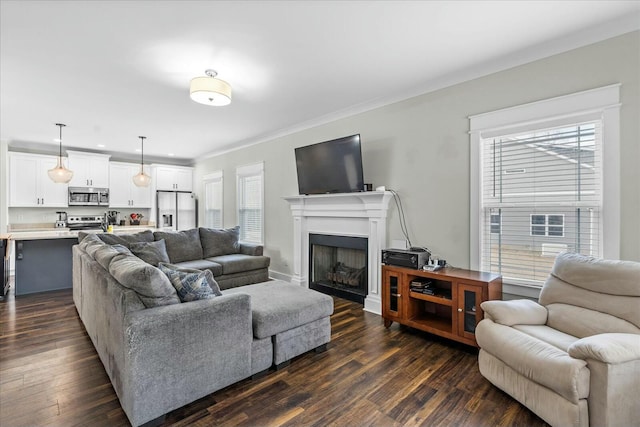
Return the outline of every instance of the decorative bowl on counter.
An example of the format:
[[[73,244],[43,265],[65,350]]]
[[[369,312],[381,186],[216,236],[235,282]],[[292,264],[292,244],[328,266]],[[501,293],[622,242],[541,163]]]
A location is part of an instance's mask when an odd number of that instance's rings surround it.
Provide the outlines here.
[[[143,215],[138,213],[132,213],[129,215],[130,219],[130,225],[140,225],[140,221],[143,217]]]

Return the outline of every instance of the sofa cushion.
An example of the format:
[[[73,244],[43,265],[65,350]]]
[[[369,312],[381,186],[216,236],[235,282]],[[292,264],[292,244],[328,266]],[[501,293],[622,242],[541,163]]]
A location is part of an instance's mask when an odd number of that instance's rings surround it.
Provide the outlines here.
[[[519,374],[532,381],[550,389],[575,404],[589,396],[590,384],[590,372],[585,361],[570,357],[568,353],[551,344],[517,329],[495,323],[489,319],[483,319],[476,328],[476,339],[480,347],[504,363]]]
[[[78,231],[78,241],[80,245],[80,246],[83,250],[86,245],[92,241],[98,241],[102,242],[97,236],[97,234],[95,233],[84,232],[80,231],[79,233]]]
[[[152,242],[139,242],[131,244],[130,249],[132,253],[146,262],[157,267],[162,262],[166,263],[170,262],[164,239]]]
[[[495,322],[507,326],[512,326],[517,324],[540,325],[544,325],[547,320],[547,309],[531,300],[522,299],[520,300],[508,300],[510,301],[494,300],[486,301],[482,302],[481,307],[484,311],[486,316],[490,317]]]
[[[125,287],[134,290],[138,295],[140,299],[147,308],[180,303],[177,293],[166,275],[157,268],[132,255],[126,255],[122,254],[114,257],[109,266],[109,271],[116,280]]]
[[[622,296],[640,297],[640,287],[638,283],[640,276],[640,263],[631,261],[607,260],[569,252],[563,252],[557,256],[550,275],[570,284],[594,292]]]
[[[108,244],[120,244],[129,248],[131,244],[139,242],[149,242],[153,241],[153,232],[150,230],[145,230],[137,233],[127,234],[99,233],[95,234],[99,239]]]
[[[203,258],[216,257],[216,256],[239,253],[240,252],[239,237],[239,226],[226,229],[221,229],[199,228],[200,237],[203,251]]]
[[[207,259],[199,259],[201,260],[182,261],[184,262],[174,263],[174,264],[180,267],[201,270],[209,270],[213,273],[214,277],[222,276],[223,272],[222,265]]]
[[[514,328],[528,335],[539,339],[553,345],[563,351],[568,352],[569,347],[579,339],[577,337],[564,333],[558,330],[545,325],[515,325]]]
[[[131,255],[131,251],[123,245],[111,245],[103,244],[97,248],[97,249],[94,253],[94,258],[104,269],[108,271],[109,265],[114,257],[121,254]]]
[[[254,337],[259,338],[265,338],[306,324],[331,315],[333,311],[333,299],[329,296],[316,291],[278,280],[228,289],[223,292],[224,295],[235,293],[250,294]]]
[[[269,257],[259,256],[254,256],[239,254],[232,254],[228,255],[223,255],[215,257],[207,258],[208,261],[214,262],[222,266],[222,273],[223,275],[260,269],[269,267],[270,259]]]
[[[222,295],[211,271],[205,269],[204,271],[191,269],[181,268],[172,264],[160,263],[159,268],[169,279],[176,290],[179,297],[182,302],[186,302],[212,298]]]
[[[99,239],[85,239],[85,241],[83,241],[84,249],[90,257],[95,259],[95,253],[101,248],[107,246],[107,244],[106,244]]]
[[[203,259],[203,253],[198,228],[176,232],[156,231],[153,238],[157,241],[163,239],[165,240],[166,248],[171,263],[176,263],[185,261]]]

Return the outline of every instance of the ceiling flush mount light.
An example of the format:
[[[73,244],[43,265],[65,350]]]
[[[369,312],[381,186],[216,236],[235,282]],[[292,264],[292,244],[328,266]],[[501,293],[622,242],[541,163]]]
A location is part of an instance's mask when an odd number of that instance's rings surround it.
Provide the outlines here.
[[[203,104],[213,106],[222,106],[230,104],[231,100],[231,86],[226,82],[216,78],[217,72],[214,70],[209,69],[205,71],[206,77],[197,77],[192,79],[190,85],[190,96],[193,101]]]
[[[65,124],[57,123],[56,124],[59,128],[59,154],[56,167],[52,169],[48,170],[48,175],[51,180],[56,183],[68,183],[72,179],[73,175],[72,171],[64,167],[63,159],[62,154],[62,128],[66,126]]]
[[[140,170],[138,174],[133,177],[133,181],[136,186],[141,187],[147,187],[150,183],[151,177],[144,172],[144,142],[145,136],[138,136],[141,140],[141,161]]]

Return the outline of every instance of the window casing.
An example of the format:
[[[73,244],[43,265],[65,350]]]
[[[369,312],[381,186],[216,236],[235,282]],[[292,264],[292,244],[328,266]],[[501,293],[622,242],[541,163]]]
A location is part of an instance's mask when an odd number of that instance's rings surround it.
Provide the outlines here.
[[[619,84],[471,117],[471,267],[475,269],[501,273],[508,292],[536,297],[538,292],[518,291],[512,285],[519,289],[540,287],[547,276],[558,252],[566,250],[602,257],[617,258],[619,254],[619,179],[615,173],[603,174],[609,168],[616,170],[619,163]]]
[[[259,244],[264,244],[264,167],[262,162],[260,163],[238,167],[236,171],[237,181],[237,215],[240,228],[240,240],[244,242]]]
[[[206,228],[223,228],[223,171],[217,171],[205,176],[203,180],[205,201],[205,218],[204,223]]]

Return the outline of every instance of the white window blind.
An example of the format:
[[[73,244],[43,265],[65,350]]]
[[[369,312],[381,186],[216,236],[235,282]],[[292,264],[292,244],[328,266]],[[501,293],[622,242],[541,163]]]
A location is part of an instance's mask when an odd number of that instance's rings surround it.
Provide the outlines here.
[[[514,134],[493,136],[481,140],[481,261],[483,270],[499,273],[510,283],[540,286],[547,277],[558,252],[563,250],[601,257],[602,221],[602,127],[600,119],[570,124],[543,129],[531,129]]]
[[[258,163],[237,168],[237,193],[238,201],[237,205],[238,213],[238,219],[240,227],[240,240],[247,242],[259,244],[263,244],[264,211],[263,188],[263,178],[264,174],[263,163]]]
[[[205,210],[205,227],[212,228],[223,228],[223,171],[218,171],[204,176]]]

